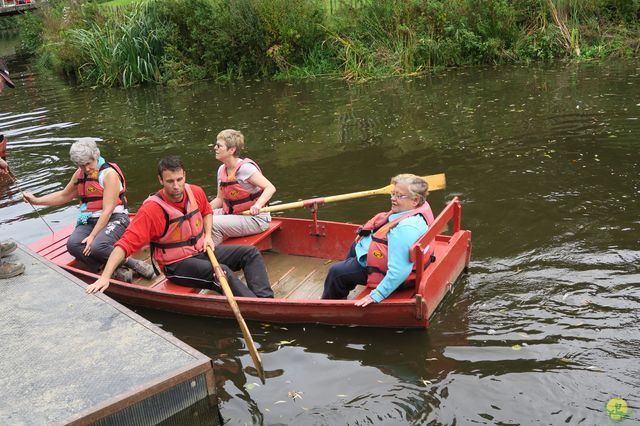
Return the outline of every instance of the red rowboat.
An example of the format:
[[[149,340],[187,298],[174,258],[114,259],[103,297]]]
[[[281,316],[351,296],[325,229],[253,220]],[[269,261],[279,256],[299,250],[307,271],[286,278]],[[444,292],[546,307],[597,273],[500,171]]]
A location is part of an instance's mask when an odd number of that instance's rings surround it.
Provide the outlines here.
[[[416,287],[397,291],[384,301],[364,308],[354,306],[354,300],[366,296],[371,289],[363,286],[356,287],[347,300],[320,300],[327,270],[333,262],[343,259],[351,244],[358,226],[353,224],[317,220],[315,213],[313,220],[274,217],[268,230],[260,234],[226,241],[230,244],[251,244],[257,246],[263,253],[275,295],[274,299],[236,297],[237,302],[244,319],[280,323],[312,323],[382,327],[427,327],[431,317],[462,271],[468,266],[471,252],[471,231],[461,229],[461,205],[455,197],[438,216],[428,231],[412,248],[411,255],[417,266]],[[224,296],[208,290],[194,289],[173,284],[161,276],[151,280],[137,279],[131,284],[113,279],[106,293],[115,299],[128,304],[192,315],[230,318],[234,316]],[[73,224],[31,245],[30,248],[52,262],[91,284],[98,276],[83,269],[82,263],[75,260],[66,250],[66,242],[73,229]],[[434,243],[436,260],[423,271],[421,266],[426,260],[422,253],[423,248]],[[135,255],[142,259],[149,257],[148,249]]]

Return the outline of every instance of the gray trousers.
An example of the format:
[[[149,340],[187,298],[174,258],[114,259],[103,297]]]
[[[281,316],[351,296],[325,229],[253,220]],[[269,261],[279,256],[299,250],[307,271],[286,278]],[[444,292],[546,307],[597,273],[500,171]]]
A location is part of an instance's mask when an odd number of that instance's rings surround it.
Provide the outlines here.
[[[270,215],[262,214],[254,216],[246,215],[239,215],[233,214],[225,215],[221,209],[214,209],[212,229],[212,239],[216,247],[226,239],[253,235],[264,231],[269,228],[269,223],[271,219]]]
[[[76,259],[85,263],[90,271],[96,273],[107,261],[114,247],[114,243],[118,241],[124,232],[130,221],[128,215],[123,213],[112,214],[108,223],[99,233],[94,240],[91,246],[91,254],[86,257],[83,253],[85,245],[82,241],[91,233],[98,219],[90,219],[87,224],[77,225],[67,242],[67,249]]]

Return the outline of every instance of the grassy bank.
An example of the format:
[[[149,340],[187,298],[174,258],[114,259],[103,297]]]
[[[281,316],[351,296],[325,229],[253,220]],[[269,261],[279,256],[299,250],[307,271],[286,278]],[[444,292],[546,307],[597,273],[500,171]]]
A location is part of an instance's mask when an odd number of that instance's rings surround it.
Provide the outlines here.
[[[74,0],[52,0],[41,19],[28,16],[24,18],[24,50],[32,52],[48,67],[84,83],[128,86],[149,82],[171,84],[203,79],[335,77],[358,80],[382,76],[415,74],[442,67],[493,63],[601,59],[613,56],[637,56],[640,49],[640,0],[234,0],[147,0],[140,2],[117,0],[103,3]]]

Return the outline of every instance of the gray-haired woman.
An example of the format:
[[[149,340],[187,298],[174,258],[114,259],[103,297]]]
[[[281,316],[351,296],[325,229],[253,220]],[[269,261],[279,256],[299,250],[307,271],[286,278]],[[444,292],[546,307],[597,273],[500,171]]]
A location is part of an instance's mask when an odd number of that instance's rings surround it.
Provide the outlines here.
[[[71,161],[78,167],[64,189],[38,198],[29,192],[24,193],[24,200],[35,205],[57,206],[65,204],[78,197],[80,201],[80,209],[75,229],[67,241],[67,251],[77,259],[83,262],[91,272],[98,272],[106,262],[113,249],[114,243],[121,237],[129,223],[127,201],[125,196],[126,182],[123,173],[116,164],[107,162],[101,155],[96,143],[91,138],[82,138],[71,145],[70,152]],[[145,278],[152,278],[154,274],[153,269],[149,264],[129,257],[123,264]],[[119,268],[114,278],[130,282],[132,281],[132,272],[124,268]]]

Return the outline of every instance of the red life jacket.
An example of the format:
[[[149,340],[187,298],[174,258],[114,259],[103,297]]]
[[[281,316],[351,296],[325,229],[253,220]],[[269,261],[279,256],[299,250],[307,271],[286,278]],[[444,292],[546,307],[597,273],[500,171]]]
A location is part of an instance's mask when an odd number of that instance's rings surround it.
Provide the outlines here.
[[[164,271],[164,266],[190,257],[202,251],[204,244],[204,221],[190,186],[185,183],[185,194],[187,198],[183,212],[167,202],[159,192],[148,197],[143,204],[149,202],[155,202],[164,210],[166,222],[165,230],[162,236],[156,241],[150,243],[151,250],[153,258]]]
[[[6,159],[6,155],[7,139],[2,135],[0,135],[0,158],[5,159]]]
[[[103,210],[103,199],[104,189],[100,184],[98,178],[99,173],[108,168],[113,168],[119,176],[122,187],[119,194],[117,205],[122,205],[126,210],[128,206],[125,194],[126,190],[126,182],[123,174],[117,163],[110,163],[106,162],[101,166],[97,172],[87,176],[84,171],[80,169],[80,173],[76,183],[77,187],[77,194],[80,199],[80,203],[86,203],[87,207],[86,212],[94,212]]]
[[[245,189],[236,179],[236,175],[240,167],[246,163],[251,163],[261,172],[259,167],[252,159],[246,158],[241,160],[237,163],[235,168],[230,175],[227,175],[226,167],[222,165],[222,172],[220,182],[220,189],[222,193],[223,203],[223,210],[224,214],[238,214],[250,209],[258,198],[262,195],[263,191],[261,188],[258,192],[253,193]]]
[[[406,212],[392,221],[388,222],[389,216],[394,213],[390,211],[377,214],[362,227],[357,231],[361,235],[368,235],[373,233],[367,256],[367,272],[368,274],[367,287],[375,288],[383,279],[388,269],[388,232],[403,220],[411,216],[417,215],[421,215],[429,227],[433,223],[434,217],[429,205],[425,200],[424,204],[417,208]],[[415,264],[405,283],[410,284],[415,281]],[[425,255],[430,259],[433,254],[433,245],[431,245],[428,251]],[[431,262],[425,262],[425,266]]]

